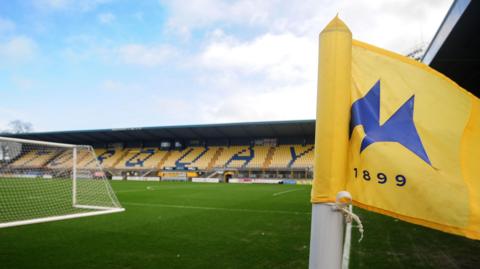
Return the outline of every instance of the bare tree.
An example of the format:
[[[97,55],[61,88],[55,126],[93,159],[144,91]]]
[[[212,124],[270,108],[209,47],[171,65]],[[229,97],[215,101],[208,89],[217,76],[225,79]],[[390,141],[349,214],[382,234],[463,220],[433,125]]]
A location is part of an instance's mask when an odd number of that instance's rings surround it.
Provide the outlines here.
[[[12,120],[14,121],[10,121],[8,125],[10,128],[7,132],[16,134],[32,132],[33,131],[33,127],[31,123],[30,122],[26,122],[19,120]]]
[[[427,43],[423,42],[424,43],[420,43],[411,48],[411,50],[404,56],[406,56],[416,61],[422,62],[421,61],[427,49]]]
[[[20,144],[16,143],[6,142],[0,142],[0,162],[2,162],[10,160],[19,154],[20,154],[21,148]],[[0,133],[10,133],[16,134],[32,132],[34,128],[30,122],[26,122],[19,120],[13,120],[8,123],[9,129],[0,131]]]

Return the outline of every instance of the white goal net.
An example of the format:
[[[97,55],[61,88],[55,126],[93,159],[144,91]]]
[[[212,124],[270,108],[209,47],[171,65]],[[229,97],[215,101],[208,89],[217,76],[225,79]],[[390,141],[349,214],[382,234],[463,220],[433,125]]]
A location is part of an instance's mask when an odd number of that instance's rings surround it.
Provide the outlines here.
[[[0,137],[0,228],[42,222],[118,212],[124,211],[117,199],[98,161],[92,147],[8,138]]]

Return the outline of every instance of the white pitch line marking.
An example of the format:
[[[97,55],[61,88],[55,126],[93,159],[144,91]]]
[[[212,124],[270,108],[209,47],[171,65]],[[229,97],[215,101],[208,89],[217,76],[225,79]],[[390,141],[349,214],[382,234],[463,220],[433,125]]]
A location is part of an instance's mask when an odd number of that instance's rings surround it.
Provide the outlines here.
[[[127,190],[119,190],[114,192],[117,193],[121,193],[138,192],[152,191],[161,190],[179,189],[181,188],[174,186],[176,187],[170,187],[164,186],[159,188],[156,186],[147,186],[143,189],[139,189]]]
[[[114,192],[117,193],[122,193],[137,192],[143,192],[147,190],[143,189],[137,190],[139,189],[135,190],[118,190]]]
[[[238,212],[261,213],[283,214],[300,215],[309,215],[312,213],[310,212],[289,211],[277,210],[262,210],[252,209],[230,208],[211,207],[191,206],[182,205],[164,204],[156,204],[138,203],[124,202],[121,204],[135,206],[154,207],[175,208],[184,209],[210,210],[225,211]]]
[[[283,194],[292,192],[301,190],[303,189],[291,189],[289,190],[288,190],[280,192],[275,193],[271,196],[276,196],[281,195]]]

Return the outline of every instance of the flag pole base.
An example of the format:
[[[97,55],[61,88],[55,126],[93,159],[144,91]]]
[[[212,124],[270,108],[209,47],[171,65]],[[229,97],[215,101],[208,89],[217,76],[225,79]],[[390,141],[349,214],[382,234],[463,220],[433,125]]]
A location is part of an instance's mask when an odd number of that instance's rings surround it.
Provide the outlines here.
[[[312,204],[311,235],[310,244],[309,269],[340,269],[342,265],[344,226],[344,218],[341,212],[336,209],[334,203],[323,203],[319,204]]]

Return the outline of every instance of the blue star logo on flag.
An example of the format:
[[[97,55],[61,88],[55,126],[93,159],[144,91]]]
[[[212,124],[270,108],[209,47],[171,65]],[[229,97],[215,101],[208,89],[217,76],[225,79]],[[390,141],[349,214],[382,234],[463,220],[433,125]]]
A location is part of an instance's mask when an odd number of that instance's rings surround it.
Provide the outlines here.
[[[378,80],[365,96],[354,102],[351,108],[350,135],[351,136],[354,128],[359,125],[362,125],[365,133],[365,136],[361,143],[360,153],[369,146],[377,142],[397,142],[416,155],[431,166],[431,163],[419,136],[413,119],[414,105],[414,95],[409,98],[383,125],[380,125],[380,80]]]

